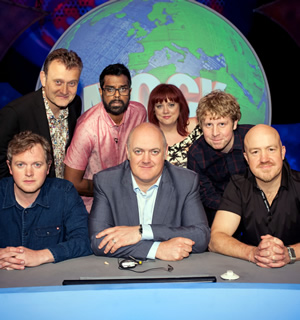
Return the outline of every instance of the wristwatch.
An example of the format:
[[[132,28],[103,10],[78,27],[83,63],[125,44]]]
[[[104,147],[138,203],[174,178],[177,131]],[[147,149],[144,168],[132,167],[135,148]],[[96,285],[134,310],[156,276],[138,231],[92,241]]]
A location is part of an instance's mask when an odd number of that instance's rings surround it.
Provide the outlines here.
[[[141,235],[142,237],[143,232],[143,228],[141,223],[139,229],[140,236]]]
[[[288,263],[292,264],[295,263],[296,259],[296,257],[295,250],[291,247],[287,247],[288,253],[290,258],[290,262]]]

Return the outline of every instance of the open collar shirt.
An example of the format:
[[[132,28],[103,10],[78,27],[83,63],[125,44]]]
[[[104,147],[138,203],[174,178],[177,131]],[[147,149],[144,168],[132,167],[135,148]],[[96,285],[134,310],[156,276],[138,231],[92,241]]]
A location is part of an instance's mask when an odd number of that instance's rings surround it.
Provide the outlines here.
[[[256,180],[252,172],[248,169],[245,175],[241,175],[233,176],[225,191],[219,210],[229,211],[241,216],[240,229],[242,236],[241,240],[246,243],[252,245],[257,246],[261,240],[259,236],[269,234],[282,240],[286,246],[300,242],[300,172],[295,171],[290,169],[288,163],[284,160],[281,185],[276,196],[271,205],[265,203],[262,191],[257,185]]]
[[[92,180],[94,174],[107,168],[113,167],[125,161],[127,157],[126,150],[126,144],[128,136],[131,130],[146,120],[146,110],[144,106],[137,102],[130,101],[128,108],[125,113],[121,124],[117,126],[108,114],[105,109],[102,102],[101,102],[85,112],[78,120],[74,135],[70,146],[67,151],[64,163],[73,169],[85,171],[84,178]],[[82,197],[86,206],[89,212],[93,201],[93,197]]]
[[[85,256],[91,254],[91,251],[87,225],[88,215],[83,203],[76,190],[72,184],[66,180],[55,178],[47,178],[44,183],[36,200],[29,207],[24,208],[16,201],[14,193],[14,181],[12,177],[0,179],[0,248],[4,248],[8,246],[18,247],[23,246],[33,250],[49,249],[52,254],[56,262],[80,256]]]

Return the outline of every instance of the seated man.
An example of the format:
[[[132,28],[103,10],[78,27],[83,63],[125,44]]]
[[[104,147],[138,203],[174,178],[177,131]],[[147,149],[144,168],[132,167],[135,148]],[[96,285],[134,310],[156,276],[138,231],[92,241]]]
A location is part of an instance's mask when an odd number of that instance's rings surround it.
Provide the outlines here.
[[[299,212],[300,188],[300,173],[290,169],[285,159],[285,148],[282,144],[278,132],[273,128],[266,125],[258,125],[249,130],[245,138],[245,151],[244,155],[249,165],[249,169],[244,176],[239,175],[233,176],[225,191],[220,207],[213,222],[209,247],[210,251],[216,252],[246,260],[256,263],[258,266],[267,268],[280,267],[300,259],[300,216]],[[232,237],[239,226],[242,232],[241,242]]]
[[[201,199],[207,215],[209,224],[211,226],[216,212],[218,209],[224,191],[232,175],[237,174],[242,174],[245,172],[247,165],[243,155],[243,142],[246,132],[253,126],[249,125],[238,125],[238,122],[241,118],[240,106],[235,98],[230,94],[219,90],[215,90],[202,98],[199,102],[197,110],[197,118],[200,126],[203,131],[203,135],[191,146],[188,152],[188,168],[198,173],[200,180],[200,189]]]
[[[50,262],[57,262],[67,259],[92,254],[88,234],[88,214],[81,199],[73,185],[69,182],[58,178],[46,178],[51,165],[51,147],[46,139],[29,131],[25,131],[15,135],[8,145],[7,162],[12,177],[8,177],[0,179],[0,269],[22,269]]]
[[[105,255],[115,257],[125,257],[132,256],[139,259],[145,259],[180,260],[189,256],[190,252],[198,253],[206,250],[210,236],[210,232],[204,210],[200,199],[198,175],[190,170],[174,166],[165,161],[167,154],[167,145],[163,132],[155,125],[148,123],[143,123],[131,131],[127,141],[127,152],[128,160],[119,165],[100,172],[94,176],[94,201],[89,219],[89,229],[93,250],[96,255]]]

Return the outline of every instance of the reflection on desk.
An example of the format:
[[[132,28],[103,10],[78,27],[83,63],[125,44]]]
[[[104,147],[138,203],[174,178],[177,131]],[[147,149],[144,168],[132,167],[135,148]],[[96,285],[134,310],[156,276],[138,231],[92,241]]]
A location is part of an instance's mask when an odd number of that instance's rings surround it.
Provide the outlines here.
[[[135,316],[144,319],[199,319],[203,316],[207,319],[225,319],[230,316],[230,319],[299,319],[299,312],[297,306],[300,300],[300,262],[277,269],[264,269],[246,261],[224,256],[218,254],[205,252],[201,254],[195,254],[182,261],[174,262],[154,261],[144,262],[142,266],[137,266],[135,270],[142,270],[159,267],[165,267],[169,264],[174,267],[174,271],[153,270],[142,274],[138,274],[125,270],[118,270],[118,259],[112,258],[90,256],[64,261],[57,264],[47,264],[33,268],[27,268],[22,271],[12,271],[0,270],[0,310],[1,318],[43,319],[78,319],[96,317],[102,319],[130,319]],[[205,275],[216,276],[218,283],[157,283],[113,284],[62,286],[62,282],[67,279],[94,278],[113,279],[198,276]],[[228,270],[232,270],[241,277],[237,280],[229,282],[221,279],[220,275]]]

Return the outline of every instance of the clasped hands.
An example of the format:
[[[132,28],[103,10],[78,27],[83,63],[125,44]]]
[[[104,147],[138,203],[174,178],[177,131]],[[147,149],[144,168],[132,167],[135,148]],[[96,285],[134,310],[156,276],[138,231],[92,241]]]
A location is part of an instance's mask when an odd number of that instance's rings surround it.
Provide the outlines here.
[[[282,267],[290,262],[290,257],[289,259],[288,251],[283,242],[279,239],[270,235],[261,236],[261,241],[258,246],[259,247],[254,248],[253,253],[254,260],[256,264],[261,267],[268,268],[275,268]]]
[[[104,252],[105,254],[110,253],[114,253],[120,248],[126,246],[133,245],[137,243],[141,240],[142,236],[139,232],[139,226],[115,226],[117,227],[108,228],[102,231],[96,235],[97,239],[104,237],[97,248],[101,249],[105,247]],[[186,238],[181,237],[177,237],[166,241],[161,242],[158,247],[156,254],[156,258],[163,260],[172,261],[181,260],[184,258],[189,256],[190,252],[192,252],[192,248],[195,243],[193,240]]]

